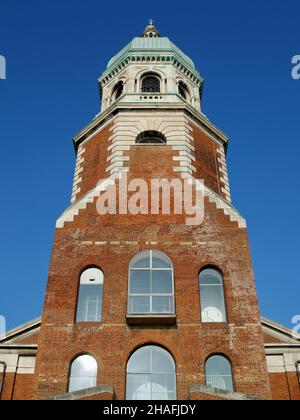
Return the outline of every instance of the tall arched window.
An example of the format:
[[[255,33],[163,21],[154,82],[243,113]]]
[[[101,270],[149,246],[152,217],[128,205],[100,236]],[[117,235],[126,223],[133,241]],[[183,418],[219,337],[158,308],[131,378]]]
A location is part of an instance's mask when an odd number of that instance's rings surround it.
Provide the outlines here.
[[[202,323],[209,323],[226,322],[226,317],[225,300],[224,293],[223,278],[221,274],[218,270],[211,268],[207,268],[200,272],[199,279],[200,288],[201,312]]]
[[[136,143],[139,144],[165,144],[166,142],[167,141],[165,136],[161,133],[153,130],[148,130],[150,131],[145,131],[139,134],[136,139]]]
[[[119,81],[114,87],[112,93],[111,98],[112,96],[112,101],[114,101],[118,99],[122,94],[123,93],[124,85],[122,81]]]
[[[144,93],[159,93],[160,91],[160,78],[157,76],[153,74],[146,74],[142,79],[141,87],[141,91]]]
[[[150,345],[138,349],[130,358],[127,365],[127,374],[126,397],[127,400],[176,400],[176,370],[174,360],[170,353],[160,347]]]
[[[96,268],[88,268],[81,274],[78,298],[77,309],[76,322],[97,322],[101,321],[102,317],[102,305],[103,289],[104,277],[103,273],[100,269]]]
[[[189,91],[185,83],[181,81],[179,81],[178,86],[178,92],[180,95],[181,96],[186,100],[188,100],[190,96]]]
[[[174,293],[173,266],[171,261],[164,253],[154,250],[149,250],[140,253],[134,257],[130,264],[129,271],[129,293],[128,310],[129,314],[174,314]]]
[[[93,387],[95,387],[97,383],[97,362],[92,356],[88,355],[83,355],[76,358],[73,362],[71,366],[70,376],[69,381],[69,392],[72,392]]]
[[[233,387],[232,368],[230,361],[226,357],[219,355],[214,355],[207,359],[205,366],[206,382],[207,386],[220,389],[229,391],[233,391]]]

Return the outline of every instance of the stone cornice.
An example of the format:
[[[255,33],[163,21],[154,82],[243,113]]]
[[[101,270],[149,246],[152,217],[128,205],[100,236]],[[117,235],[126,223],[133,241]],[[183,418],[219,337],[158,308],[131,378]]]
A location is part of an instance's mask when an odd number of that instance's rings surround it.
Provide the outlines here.
[[[127,65],[132,64],[146,64],[153,63],[166,65],[167,64],[172,64],[179,69],[184,72],[185,75],[193,80],[199,87],[201,90],[204,80],[198,72],[189,65],[175,53],[169,54],[171,53],[159,54],[158,56],[157,52],[152,52],[150,51],[146,53],[144,52],[139,54],[135,53],[125,53],[114,65],[109,67],[100,77],[98,80],[100,86],[104,86],[107,83],[120,72],[125,69]]]
[[[73,137],[74,146],[76,151],[80,143],[81,143],[88,137],[112,120],[115,115],[121,110],[136,111],[136,112],[146,110],[160,110],[164,111],[168,110],[175,111],[185,111],[191,119],[197,124],[204,128],[214,139],[224,145],[226,150],[226,148],[229,138],[220,130],[203,114],[196,111],[193,107],[186,103],[169,103],[157,102],[139,103],[123,102],[119,100],[102,113],[97,115],[87,126]]]

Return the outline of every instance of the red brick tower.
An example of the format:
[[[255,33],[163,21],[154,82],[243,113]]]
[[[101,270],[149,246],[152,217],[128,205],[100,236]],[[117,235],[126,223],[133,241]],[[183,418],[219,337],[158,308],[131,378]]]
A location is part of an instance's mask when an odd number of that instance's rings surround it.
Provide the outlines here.
[[[192,61],[167,38],[161,37],[151,21],[142,37],[135,38],[111,60],[99,80],[102,105],[101,112],[74,139],[77,158],[71,205],[57,222],[39,342],[35,377],[37,398],[55,397],[72,392],[72,398],[163,399],[246,398],[240,394],[262,398],[271,398],[258,304],[249,249],[246,222],[231,203],[226,164],[227,137],[201,113],[201,98],[203,82]],[[172,206],[170,214],[151,214],[149,204],[140,203],[140,212],[133,214],[117,201],[115,214],[99,214],[98,198],[104,184],[120,187],[117,180],[121,173],[129,181],[143,178],[149,185],[150,179],[188,180],[204,179],[204,219],[202,223],[192,225]]]

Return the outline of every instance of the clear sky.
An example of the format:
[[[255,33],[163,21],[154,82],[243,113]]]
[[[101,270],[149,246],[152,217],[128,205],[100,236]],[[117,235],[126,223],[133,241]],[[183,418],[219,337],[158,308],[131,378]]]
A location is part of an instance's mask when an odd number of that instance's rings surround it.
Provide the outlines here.
[[[47,278],[55,221],[69,204],[75,158],[71,139],[99,110],[97,79],[105,68],[109,59],[132,39],[143,31],[148,18],[152,17],[161,34],[167,36],[192,59],[205,80],[203,112],[231,138],[228,155],[228,165],[234,204],[247,219],[255,273],[262,315],[291,327],[291,317],[300,313],[300,251],[299,242],[300,130],[299,126],[300,80],[292,80],[292,56],[300,53],[300,0],[205,1],[193,0],[185,3],[172,1],[126,1],[30,0],[26,1],[2,0],[0,10],[0,54],[7,59],[7,80],[0,80],[1,201],[0,218],[0,313],[6,317],[9,328],[41,315]]]

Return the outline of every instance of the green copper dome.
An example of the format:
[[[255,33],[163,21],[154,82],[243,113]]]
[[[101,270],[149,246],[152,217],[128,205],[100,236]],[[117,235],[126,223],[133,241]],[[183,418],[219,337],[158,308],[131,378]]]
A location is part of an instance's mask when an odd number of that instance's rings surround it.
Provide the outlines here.
[[[120,70],[130,62],[133,63],[145,63],[152,62],[163,64],[168,64],[172,63],[182,71],[202,88],[203,80],[200,74],[196,69],[192,60],[185,54],[173,43],[166,37],[161,37],[159,32],[154,25],[151,18],[141,37],[136,37],[109,61],[106,69],[99,79],[100,86],[103,83],[107,83],[110,78],[115,76]]]
[[[152,55],[156,57],[163,56],[165,57],[168,56],[176,58],[184,64],[188,69],[195,71],[195,67],[193,61],[178,48],[166,37],[155,37],[151,38],[143,37],[135,37],[132,41],[110,60],[108,64],[107,69],[114,67],[120,63],[125,57],[136,57],[146,55]]]

